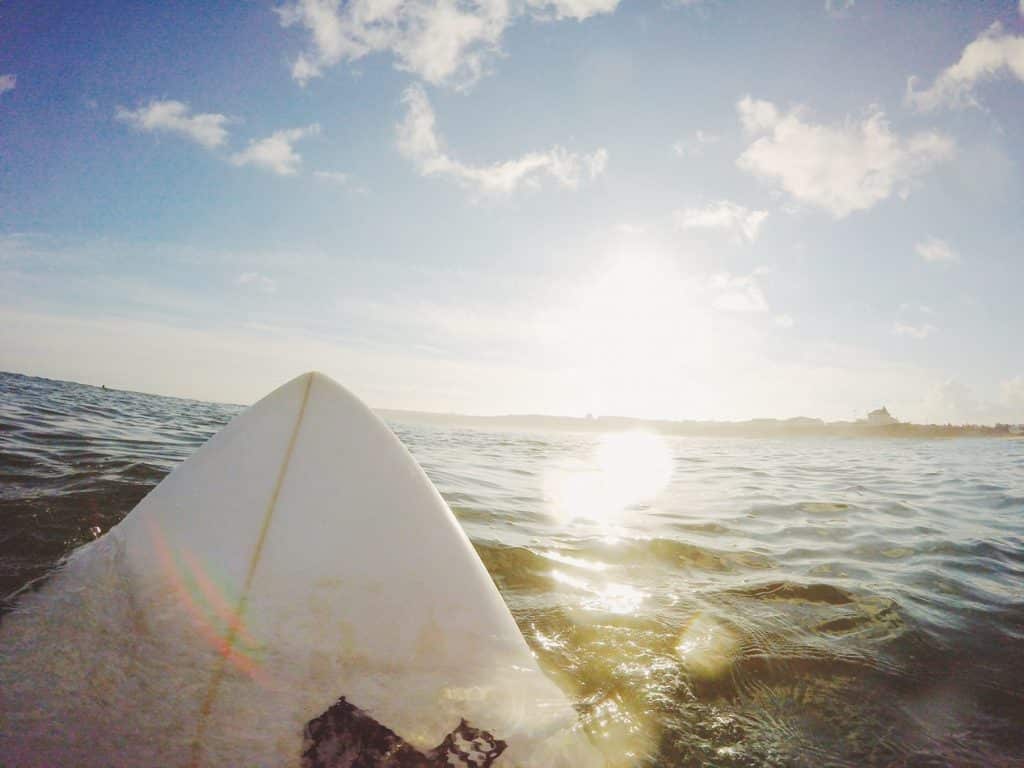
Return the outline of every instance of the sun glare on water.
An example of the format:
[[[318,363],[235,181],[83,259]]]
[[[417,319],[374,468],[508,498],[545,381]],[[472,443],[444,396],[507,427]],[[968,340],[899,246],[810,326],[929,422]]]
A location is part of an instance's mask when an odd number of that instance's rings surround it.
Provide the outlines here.
[[[561,467],[551,470],[546,477],[546,489],[552,515],[564,521],[589,520],[612,529],[627,523],[631,511],[654,500],[671,479],[672,459],[669,447],[661,436],[649,432],[632,431],[603,434],[594,447],[588,460],[571,467]]]
[[[564,525],[589,524],[596,526],[598,534],[611,541],[623,537],[630,526],[632,516],[654,501],[671,479],[673,458],[663,438],[650,432],[632,431],[603,434],[584,458],[550,468],[545,477],[546,496],[552,516]],[[561,567],[553,568],[550,575],[563,591],[574,594],[574,604],[583,611],[623,615],[634,615],[649,596],[648,592],[610,578],[605,563],[592,562],[558,552],[544,552],[545,556]]]

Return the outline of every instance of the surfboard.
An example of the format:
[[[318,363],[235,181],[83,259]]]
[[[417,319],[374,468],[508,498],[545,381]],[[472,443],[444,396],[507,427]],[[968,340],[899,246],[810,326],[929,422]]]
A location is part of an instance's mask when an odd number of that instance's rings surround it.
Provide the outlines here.
[[[503,768],[587,768],[606,764],[583,731],[568,696],[544,674],[463,530],[428,478],[391,430],[352,394],[323,374],[309,373],[288,382],[242,413],[171,473],[107,534],[75,551],[46,585],[23,598],[0,625],[0,764],[7,766],[406,766],[461,765]]]

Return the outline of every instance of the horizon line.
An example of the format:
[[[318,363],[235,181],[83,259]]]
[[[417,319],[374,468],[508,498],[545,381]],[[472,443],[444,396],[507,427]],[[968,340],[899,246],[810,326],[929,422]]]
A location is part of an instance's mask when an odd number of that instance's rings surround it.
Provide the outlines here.
[[[635,424],[657,425],[742,427],[747,426],[770,425],[800,429],[857,427],[869,429],[880,435],[886,428],[962,429],[979,428],[992,429],[1002,426],[1024,429],[1024,423],[997,422],[991,423],[919,423],[895,420],[892,424],[872,425],[865,419],[829,421],[822,418],[801,415],[786,417],[757,417],[738,419],[658,418],[609,414],[578,416],[557,414],[527,413],[476,414],[451,411],[427,411],[415,409],[378,406],[369,406],[377,415],[387,414],[488,421],[515,420],[571,421],[581,426],[591,425],[599,427],[601,422],[631,422]],[[84,386],[102,390],[244,408],[248,408],[254,403],[239,403],[144,391],[113,385],[99,384],[6,370],[0,370],[0,374],[4,374]]]

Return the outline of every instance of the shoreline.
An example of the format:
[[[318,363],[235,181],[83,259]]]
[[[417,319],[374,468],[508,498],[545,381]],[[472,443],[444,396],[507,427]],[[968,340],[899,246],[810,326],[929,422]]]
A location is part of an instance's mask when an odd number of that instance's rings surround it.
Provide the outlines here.
[[[969,425],[897,423],[880,425],[848,421],[830,422],[810,417],[794,417],[786,419],[762,418],[738,421],[665,420],[615,416],[591,417],[555,416],[539,414],[510,414],[487,416],[387,408],[370,408],[383,419],[406,423],[520,431],[601,432],[646,430],[670,436],[766,438],[821,437],[930,439],[975,438],[1024,439],[1024,424]],[[113,394],[139,395],[243,408],[247,405],[196,399],[53,378],[11,371],[0,371],[5,375],[85,387]]]
[[[446,414],[395,409],[374,409],[375,413],[387,420],[405,423],[526,431],[599,432],[647,430],[664,435],[702,437],[775,438],[816,437],[919,439],[985,438],[1024,439],[1024,426],[1006,424],[990,425],[951,425],[901,423],[882,425],[855,422],[830,422],[804,417],[785,419],[755,419],[737,422],[656,420],[625,417],[562,417],[539,415],[476,416],[450,413]]]

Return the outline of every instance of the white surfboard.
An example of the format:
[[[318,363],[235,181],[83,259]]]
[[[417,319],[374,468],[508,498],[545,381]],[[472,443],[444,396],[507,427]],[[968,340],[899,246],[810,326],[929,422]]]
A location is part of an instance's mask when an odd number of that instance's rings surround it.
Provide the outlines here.
[[[241,414],[159,484],[123,521],[102,538],[77,550],[41,590],[26,596],[0,624],[0,764],[7,766],[325,766],[353,744],[342,731],[354,716],[378,725],[409,749],[456,766],[490,764],[472,750],[488,750],[496,768],[587,768],[605,763],[588,740],[566,695],[543,674],[467,537],[429,480],[391,431],[355,397],[322,374],[308,373],[287,383]],[[438,757],[444,742],[452,754]]]

